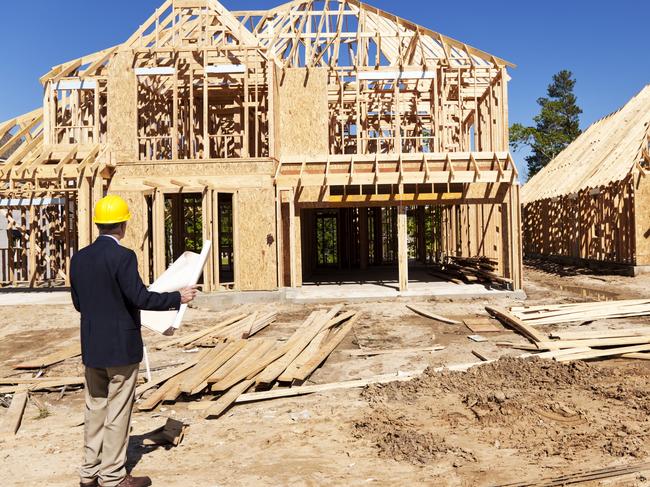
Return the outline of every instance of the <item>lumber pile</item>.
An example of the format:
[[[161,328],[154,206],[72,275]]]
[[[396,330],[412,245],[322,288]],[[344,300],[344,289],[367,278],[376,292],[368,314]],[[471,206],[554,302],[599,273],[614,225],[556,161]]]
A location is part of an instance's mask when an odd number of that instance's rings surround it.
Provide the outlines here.
[[[487,306],[486,310],[505,325],[513,329],[532,342],[531,352],[542,352],[533,355],[543,358],[552,359],[561,362],[617,357],[636,359],[650,359],[650,327],[611,330],[607,329],[583,331],[554,331],[546,334],[535,329],[534,325],[566,323],[632,316],[640,316],[650,312],[650,302],[646,300],[627,300],[629,301],[585,303],[557,305],[548,305],[525,307],[513,307],[510,311],[500,308]]]
[[[599,320],[621,318],[650,315],[650,299],[638,299],[636,300],[602,301],[579,303],[542,305],[525,307],[512,307],[510,311],[519,319],[531,326],[581,322],[587,322]]]
[[[186,363],[166,371],[136,390],[137,396],[157,386],[156,390],[138,404],[138,409],[144,411],[151,410],[164,401],[176,401],[181,395],[193,396],[199,394],[211,395],[209,400],[204,400],[206,417],[218,416],[249,390],[270,389],[275,383],[289,386],[302,384],[327,358],[349,333],[360,315],[354,312],[343,312],[341,304],[329,310],[314,311],[287,340],[259,338],[252,336],[275,319],[275,314],[241,316],[234,317],[208,329],[169,341],[178,346],[187,347],[203,347]]]
[[[498,261],[483,256],[477,257],[465,257],[447,256],[447,262],[439,264],[433,264],[431,272],[434,275],[447,278],[452,282],[463,282],[469,284],[480,283],[512,289],[512,280],[498,276]]]

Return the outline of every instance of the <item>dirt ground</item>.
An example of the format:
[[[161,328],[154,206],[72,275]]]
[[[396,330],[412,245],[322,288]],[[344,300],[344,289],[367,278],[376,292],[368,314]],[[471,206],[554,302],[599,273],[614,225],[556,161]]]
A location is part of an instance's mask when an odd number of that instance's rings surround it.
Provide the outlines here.
[[[523,351],[496,345],[500,342],[526,343],[523,338],[508,330],[485,334],[489,341],[475,344],[466,337],[472,334],[464,325],[445,325],[414,314],[405,307],[409,300],[382,302],[348,303],[345,308],[364,312],[354,330],[307,383],[327,383],[399,371],[428,370],[412,381],[238,405],[216,420],[207,420],[187,406],[199,396],[164,405],[151,413],[135,413],[128,461],[133,473],[151,475],[156,486],[249,486],[384,485],[493,486],[567,474],[585,469],[650,461],[650,362],[623,360],[565,364],[516,358]],[[76,486],[83,435],[83,390],[34,393],[46,407],[42,411],[30,400],[17,437],[0,441],[0,486]],[[4,318],[0,333],[0,377],[19,376],[10,366],[28,358],[37,357],[78,340],[78,315],[66,300],[56,299],[51,303],[0,307]],[[570,302],[646,297],[650,275],[634,278],[593,274],[585,270],[535,264],[526,268],[526,304]],[[242,305],[241,311],[278,309],[278,320],[260,335],[287,337],[317,305]],[[183,442],[176,448],[149,447],[143,443],[147,433],[162,425],[169,416],[191,424]],[[484,315],[485,299],[426,302],[438,314],[457,319]],[[445,350],[429,353],[386,354],[367,358],[350,355],[349,350],[424,347],[436,344],[446,345]],[[234,309],[216,312],[193,308],[188,314],[183,334],[206,327]],[[153,368],[183,362],[191,352],[174,349],[149,353]],[[477,362],[473,350],[491,359],[504,359],[462,372],[434,372],[436,366]],[[584,485],[648,486],[649,471]],[[46,369],[49,376],[82,375],[80,359],[72,359]],[[588,324],[580,329],[648,325],[650,317]],[[508,307],[521,302],[498,297],[489,303]],[[147,332],[144,338],[150,349],[163,338]],[[0,423],[7,408],[0,407]]]

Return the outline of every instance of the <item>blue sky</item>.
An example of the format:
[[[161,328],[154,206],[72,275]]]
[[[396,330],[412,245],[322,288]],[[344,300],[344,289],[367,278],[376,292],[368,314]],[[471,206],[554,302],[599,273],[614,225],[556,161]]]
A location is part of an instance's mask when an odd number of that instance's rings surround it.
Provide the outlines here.
[[[584,112],[580,121],[583,128],[622,105],[650,81],[650,58],[647,36],[650,2],[643,0],[620,0],[613,2],[579,0],[509,1],[459,1],[372,0],[372,4],[515,63],[518,67],[510,71],[512,78],[509,94],[510,122],[532,123],[531,119],[539,111],[535,100],[544,94],[553,73],[563,69],[572,70],[577,80],[576,94]],[[41,104],[42,94],[38,78],[52,66],[122,42],[161,4],[163,0],[67,0],[63,1],[33,0],[29,2],[3,1],[0,34],[0,121],[30,110]],[[280,3],[266,0],[224,0],[224,5],[231,9],[267,9]],[[523,153],[514,154],[518,165],[524,169]]]

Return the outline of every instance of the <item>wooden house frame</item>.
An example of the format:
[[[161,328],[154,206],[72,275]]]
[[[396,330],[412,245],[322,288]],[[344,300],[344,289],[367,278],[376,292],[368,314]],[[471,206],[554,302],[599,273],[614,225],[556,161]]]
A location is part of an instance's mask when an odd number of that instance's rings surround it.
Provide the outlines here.
[[[22,144],[0,168],[0,192],[4,202],[39,200],[42,206],[26,204],[14,224],[23,239],[8,249],[0,275],[4,285],[66,283],[69,257],[97,235],[91,221],[92,205],[107,192],[119,194],[129,202],[133,215],[126,244],[137,251],[143,275],[149,281],[161,273],[176,249],[171,241],[184,216],[176,207],[174,221],[166,223],[177,195],[191,195],[191,206],[200,213],[202,237],[214,242],[203,284],[208,289],[266,290],[301,286],[318,262],[314,231],[321,211],[333,212],[339,229],[341,249],[346,244],[348,264],[364,270],[382,238],[390,240],[401,291],[408,289],[408,217],[415,218],[421,241],[435,212],[436,261],[452,257],[487,257],[496,261],[496,273],[515,290],[522,286],[518,172],[508,151],[508,61],[356,0],[293,1],[266,11],[229,11],[215,0],[168,0],[124,43],[55,67],[40,79],[44,87],[43,108],[0,124],[0,138],[7,134]],[[58,216],[56,229],[37,238],[35,229],[43,209]],[[1,209],[12,216],[17,208],[7,204]],[[222,266],[234,262],[226,279]],[[417,259],[427,260],[420,244]],[[382,227],[393,233],[381,236]]]
[[[596,122],[526,184],[522,190],[525,253],[532,257],[546,257],[573,264],[618,267],[637,273],[650,268],[650,188],[648,173],[650,166],[650,85],[646,87],[619,110]]]

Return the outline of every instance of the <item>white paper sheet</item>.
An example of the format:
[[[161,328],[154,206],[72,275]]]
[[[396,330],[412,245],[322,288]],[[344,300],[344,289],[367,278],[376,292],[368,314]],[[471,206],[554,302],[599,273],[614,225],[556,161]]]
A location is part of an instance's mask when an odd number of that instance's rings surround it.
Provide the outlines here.
[[[211,241],[204,241],[201,253],[185,252],[175,261],[169,267],[148,289],[155,292],[173,292],[197,283],[203,271],[211,245]],[[165,335],[171,335],[180,327],[187,305],[183,303],[179,310],[163,311],[141,311],[141,319],[142,325],[152,330]]]

